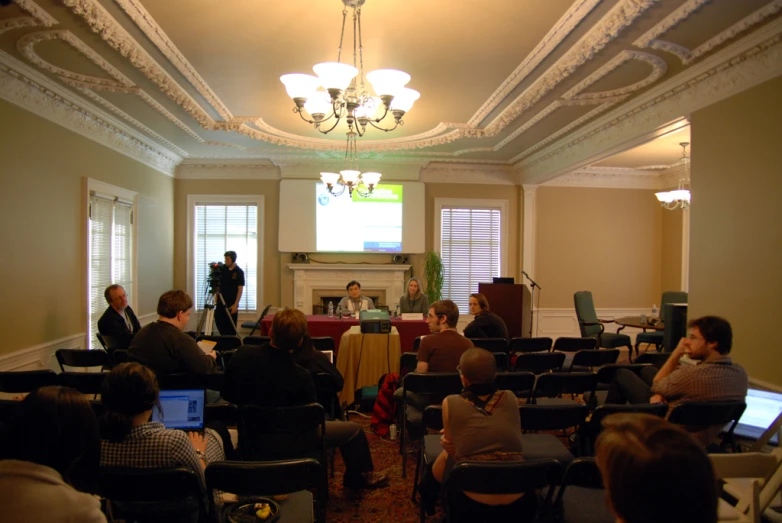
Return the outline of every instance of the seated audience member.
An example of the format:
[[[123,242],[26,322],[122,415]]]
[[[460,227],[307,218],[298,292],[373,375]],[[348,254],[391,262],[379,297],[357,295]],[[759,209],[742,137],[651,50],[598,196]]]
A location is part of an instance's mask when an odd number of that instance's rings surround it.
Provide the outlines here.
[[[82,492],[95,491],[100,452],[97,422],[87,399],[81,393],[67,387],[51,386],[34,390],[21,402],[11,424],[5,427],[0,442],[0,504],[5,523],[39,522],[56,523],[76,522],[95,523],[106,521],[97,498]]]
[[[631,371],[621,369],[616,373],[605,403],[623,404],[629,402],[633,404],[644,403],[668,403],[672,405],[686,401],[743,401],[747,393],[749,377],[741,366],[733,364],[729,355],[732,343],[732,331],[729,323],[721,317],[706,316],[689,322],[689,338],[682,338],[659,372],[652,367],[642,369],[640,376]],[[704,445],[708,445],[721,430],[721,425],[699,433],[698,437]],[[685,354],[699,363],[679,365],[679,361]]]
[[[614,414],[603,421],[604,429],[596,443],[596,462],[601,472],[606,490],[609,507],[622,523],[715,523],[717,518],[718,488],[711,462],[703,449],[690,434],[660,418],[644,414]]]
[[[134,338],[130,346],[128,355],[130,360],[139,362],[148,367],[159,376],[178,373],[208,374],[217,371],[215,351],[205,354],[193,338],[183,332],[188,323],[193,305],[192,298],[182,290],[173,290],[165,293],[159,298],[157,310],[159,317],[157,322],[145,326]]]
[[[488,302],[484,295],[476,293],[470,295],[469,302],[469,306],[470,314],[474,315],[474,320],[467,325],[464,330],[464,336],[470,338],[503,338],[508,339],[508,333],[506,325],[502,318],[490,311]]]
[[[461,356],[466,350],[474,347],[473,343],[456,331],[459,315],[458,307],[452,300],[440,300],[435,302],[430,306],[427,319],[430,330],[433,334],[424,336],[421,340],[417,354],[417,362],[416,372],[455,372]]]
[[[113,284],[105,289],[104,296],[109,306],[99,320],[97,325],[99,333],[104,336],[111,336],[118,344],[117,348],[127,349],[129,346],[134,336],[141,328],[140,324],[133,310],[128,304],[127,296],[123,287],[117,284]]]
[[[353,314],[358,311],[372,309],[376,308],[372,299],[361,295],[361,284],[354,280],[347,283],[346,290],[348,291],[349,295],[341,299],[337,308],[338,312]]]
[[[153,406],[159,406],[159,390],[156,378],[151,370],[138,363],[132,362],[118,365],[107,376],[104,382],[101,399],[105,411],[100,421],[101,443],[100,464],[109,467],[168,468],[182,467],[191,469],[204,479],[203,470],[210,462],[226,460],[222,438],[216,431],[206,428],[203,435],[195,432],[186,433],[180,430],[166,429],[162,423],[150,421]]]
[[[317,402],[314,384],[310,371],[295,363],[295,353],[302,344],[307,330],[306,318],[302,312],[294,309],[284,309],[276,314],[273,319],[270,334],[271,342],[262,346],[244,346],[237,351],[228,363],[225,373],[225,385],[221,394],[226,400],[238,405],[255,405],[263,407],[288,407],[308,404]],[[362,427],[358,423],[338,421],[327,421],[324,438],[328,447],[340,447],[346,468],[343,483],[346,488],[376,488],[384,486],[388,481],[388,476],[373,471],[373,464],[366,436]]]
[[[422,285],[417,277],[411,277],[407,283],[407,292],[399,298],[399,313],[416,313],[427,314],[429,309],[429,304],[427,295],[423,293]]]
[[[334,380],[336,394],[344,388],[344,378],[338,369],[329,360],[322,352],[314,348],[310,335],[306,335],[303,340],[301,345],[294,353],[295,360],[297,364],[306,369],[313,375],[320,373],[325,373],[331,375]],[[337,406],[336,418],[342,418],[342,410],[335,395],[334,401]]]

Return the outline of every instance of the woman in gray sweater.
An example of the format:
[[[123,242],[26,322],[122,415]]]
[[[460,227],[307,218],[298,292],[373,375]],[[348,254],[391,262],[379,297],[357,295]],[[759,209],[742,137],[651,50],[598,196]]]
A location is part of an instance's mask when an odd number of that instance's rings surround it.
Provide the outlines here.
[[[400,313],[417,313],[428,314],[429,306],[428,297],[422,291],[422,286],[420,280],[415,277],[411,277],[407,283],[407,292],[399,298],[399,309]]]

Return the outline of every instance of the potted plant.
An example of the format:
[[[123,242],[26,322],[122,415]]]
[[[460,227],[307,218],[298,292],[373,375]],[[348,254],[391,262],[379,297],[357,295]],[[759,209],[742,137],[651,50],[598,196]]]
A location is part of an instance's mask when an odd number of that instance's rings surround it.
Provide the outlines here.
[[[430,304],[442,298],[442,291],[444,282],[443,267],[442,259],[438,253],[434,251],[430,251],[425,254],[424,278],[426,282],[424,291],[428,298]]]

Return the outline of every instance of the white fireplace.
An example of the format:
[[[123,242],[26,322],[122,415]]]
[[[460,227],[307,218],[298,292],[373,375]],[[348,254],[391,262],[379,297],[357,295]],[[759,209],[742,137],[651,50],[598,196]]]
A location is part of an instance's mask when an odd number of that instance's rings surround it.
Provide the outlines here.
[[[347,296],[346,286],[352,279],[360,282],[363,295],[385,295],[385,303],[393,306],[404,293],[405,273],[412,266],[403,264],[298,264],[292,263],[287,265],[294,273],[294,303],[296,308],[307,314],[312,314],[314,300],[313,296],[317,293],[322,294],[337,291],[341,294]]]

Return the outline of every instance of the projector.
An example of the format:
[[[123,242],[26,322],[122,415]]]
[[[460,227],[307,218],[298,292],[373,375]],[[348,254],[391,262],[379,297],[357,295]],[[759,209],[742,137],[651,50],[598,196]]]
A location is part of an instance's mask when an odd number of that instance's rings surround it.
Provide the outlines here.
[[[389,334],[391,331],[391,324],[389,315],[387,311],[372,309],[373,310],[360,311],[359,322],[360,320],[360,330],[362,334]]]

